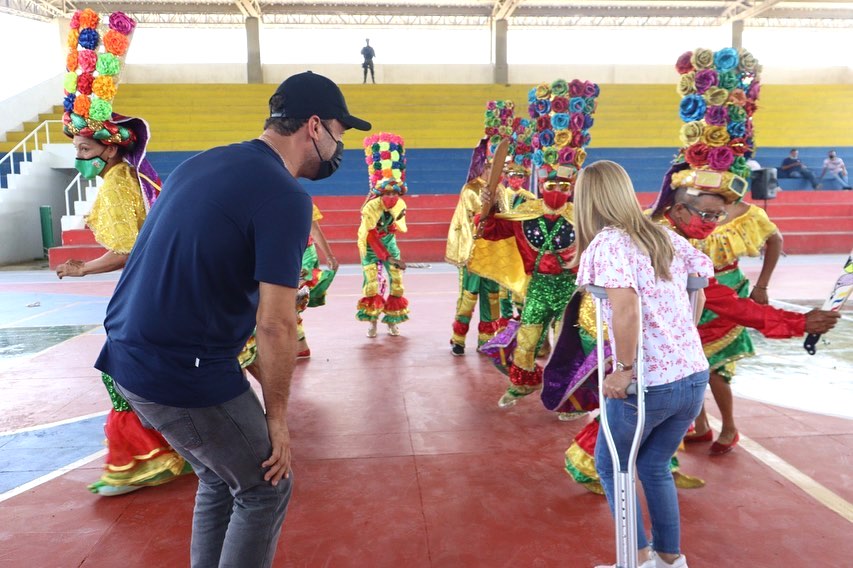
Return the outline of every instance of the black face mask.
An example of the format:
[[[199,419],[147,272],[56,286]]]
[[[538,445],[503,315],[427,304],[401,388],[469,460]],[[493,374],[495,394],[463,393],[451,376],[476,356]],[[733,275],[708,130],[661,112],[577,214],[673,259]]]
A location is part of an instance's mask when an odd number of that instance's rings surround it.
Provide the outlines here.
[[[329,160],[323,158],[315,141],[312,141],[320,161],[317,172],[313,178],[308,178],[315,181],[330,177],[338,168],[342,160],[344,145],[342,141],[336,140],[331,132],[325,124],[321,123],[332,139],[336,141],[336,148]]]

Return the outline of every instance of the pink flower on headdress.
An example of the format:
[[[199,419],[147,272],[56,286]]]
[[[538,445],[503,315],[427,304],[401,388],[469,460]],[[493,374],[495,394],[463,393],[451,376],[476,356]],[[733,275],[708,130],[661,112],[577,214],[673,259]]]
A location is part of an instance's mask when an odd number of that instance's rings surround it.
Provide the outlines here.
[[[501,119],[505,121],[507,119],[513,116],[513,112],[511,108],[506,108],[506,107],[502,109],[500,109],[499,115]]]
[[[494,110],[497,108],[496,101],[489,101],[487,104],[487,110]]]
[[[692,61],[693,51],[689,51],[679,56],[679,57],[675,65],[677,71],[681,74],[685,74],[690,72],[694,70],[694,68],[691,59]]]
[[[70,23],[70,28],[73,29],[79,29],[80,25],[80,18],[81,12],[82,11],[79,10],[75,11],[71,18]]]
[[[572,137],[571,146],[578,148],[584,146],[584,137],[582,131],[572,131]]]
[[[583,82],[577,79],[575,79],[570,82],[569,87],[569,97],[578,97],[583,96],[584,86]]]
[[[761,86],[759,81],[756,80],[750,85],[747,91],[747,97],[754,101],[759,98],[760,90]]]
[[[573,163],[575,159],[576,152],[574,148],[567,146],[560,149],[558,156],[558,163],[563,164]]]
[[[697,93],[704,94],[709,88],[717,85],[718,81],[718,74],[712,69],[705,69],[696,73],[694,81]]]
[[[708,153],[708,165],[713,169],[719,171],[727,171],[733,162],[735,157],[731,149],[726,146],[719,146],[721,147],[712,148]]]
[[[132,34],[136,26],[136,22],[131,18],[122,12],[118,11],[110,15],[109,20],[109,28],[125,35]]]
[[[83,50],[78,52],[78,62],[82,72],[91,73],[95,70],[97,61],[97,52],[90,50]]]
[[[534,134],[531,139],[531,147],[534,149],[539,149],[540,147],[540,141],[539,136],[538,134]]]
[[[582,96],[587,97],[587,98],[596,96],[597,92],[597,86],[593,83],[589,81],[585,81],[583,84]]]
[[[757,106],[754,101],[750,100],[747,100],[744,104],[744,109],[747,115],[751,117],[753,115],[757,108]]]
[[[585,117],[583,113],[572,113],[570,116],[570,128],[574,131],[578,131],[583,130],[585,122]]]
[[[568,110],[569,102],[567,98],[563,97],[555,97],[551,102],[551,110],[555,113],[564,113]]]

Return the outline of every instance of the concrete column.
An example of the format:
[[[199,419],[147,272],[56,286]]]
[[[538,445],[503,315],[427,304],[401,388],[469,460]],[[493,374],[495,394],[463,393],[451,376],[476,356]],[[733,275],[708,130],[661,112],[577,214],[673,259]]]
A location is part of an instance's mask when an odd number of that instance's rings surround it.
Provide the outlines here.
[[[742,38],[743,38],[744,20],[734,20],[731,25],[732,29],[732,47],[736,49],[740,49],[743,47],[743,43]]]
[[[62,55],[68,53],[68,48],[67,43],[70,30],[70,19],[61,17],[54,20],[58,32],[61,51]]]
[[[492,35],[492,45],[493,53],[492,60],[494,72],[492,81],[496,84],[508,84],[507,39],[508,22],[504,19],[499,20],[494,20],[491,27]]]
[[[263,77],[260,53],[259,28],[259,18],[255,17],[247,17],[245,23],[247,46],[247,81],[251,84],[258,84],[263,83]]]

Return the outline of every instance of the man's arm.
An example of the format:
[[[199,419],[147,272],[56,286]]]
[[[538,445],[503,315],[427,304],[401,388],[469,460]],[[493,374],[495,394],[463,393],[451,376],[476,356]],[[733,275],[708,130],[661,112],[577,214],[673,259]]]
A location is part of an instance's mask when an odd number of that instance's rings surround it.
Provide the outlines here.
[[[266,411],[266,417],[273,454],[260,465],[268,469],[264,478],[275,486],[284,477],[289,477],[290,461],[290,438],[286,417],[292,376],[296,359],[297,334],[296,329],[296,289],[278,285],[261,282],[256,334],[258,355],[256,363]]]

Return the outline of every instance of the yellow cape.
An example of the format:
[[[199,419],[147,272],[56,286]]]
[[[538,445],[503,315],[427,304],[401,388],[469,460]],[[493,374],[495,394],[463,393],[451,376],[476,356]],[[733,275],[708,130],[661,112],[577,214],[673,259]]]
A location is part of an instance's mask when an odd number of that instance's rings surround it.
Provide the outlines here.
[[[463,268],[469,261],[474,242],[474,233],[473,218],[482,208],[480,196],[480,191],[486,183],[478,177],[463,186],[462,190],[450,224],[447,240],[445,255],[445,259],[450,263]]]

